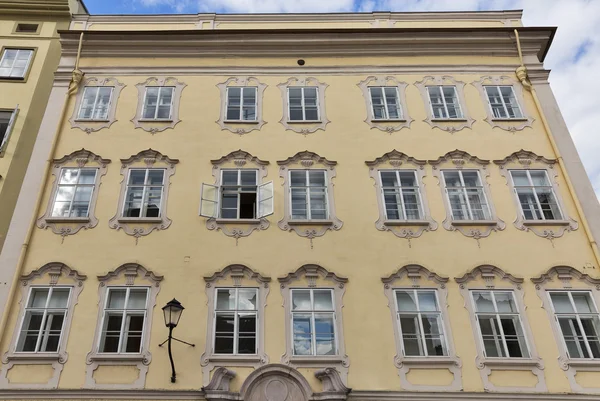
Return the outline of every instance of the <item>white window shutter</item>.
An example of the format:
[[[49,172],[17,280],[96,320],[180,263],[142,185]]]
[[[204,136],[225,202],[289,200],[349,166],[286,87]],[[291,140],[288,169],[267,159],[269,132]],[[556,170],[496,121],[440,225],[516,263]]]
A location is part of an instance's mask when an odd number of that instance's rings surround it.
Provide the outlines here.
[[[19,109],[19,105],[16,105],[15,109],[14,109],[12,114],[7,128],[1,143],[0,144],[0,151],[4,151],[4,147],[7,142],[13,128]]]
[[[273,181],[258,186],[258,217],[261,218],[274,214],[274,204],[273,200],[274,194],[274,186]]]
[[[212,185],[203,183],[201,189],[201,200],[199,214],[201,216],[210,218],[214,218],[218,217],[219,207],[219,187]]]

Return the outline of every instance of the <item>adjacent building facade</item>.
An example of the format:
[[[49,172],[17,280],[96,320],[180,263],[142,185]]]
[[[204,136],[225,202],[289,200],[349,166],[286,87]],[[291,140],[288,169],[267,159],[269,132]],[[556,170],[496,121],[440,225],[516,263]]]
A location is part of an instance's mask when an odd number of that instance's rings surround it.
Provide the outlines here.
[[[600,233],[600,208],[549,87],[543,61],[556,29],[547,27],[522,27],[520,11],[501,12],[262,15],[74,16],[68,29],[60,31],[61,58],[0,262],[2,315],[0,397],[10,399],[167,399],[248,400],[554,399],[589,399],[600,392],[600,272],[596,239]],[[186,307],[173,334],[186,343],[174,342],[171,351],[161,344],[169,336],[161,308],[174,297]],[[177,376],[172,377],[171,352]]]

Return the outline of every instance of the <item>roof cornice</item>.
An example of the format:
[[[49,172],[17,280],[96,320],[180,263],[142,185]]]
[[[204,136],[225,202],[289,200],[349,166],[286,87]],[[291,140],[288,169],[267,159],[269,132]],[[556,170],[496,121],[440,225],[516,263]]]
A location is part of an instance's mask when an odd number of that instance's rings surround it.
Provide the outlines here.
[[[127,31],[81,31],[77,30],[59,31],[64,56],[76,56],[80,34],[84,32],[83,57],[154,57],[160,56],[179,57],[207,57],[228,55],[273,57],[292,56],[460,56],[468,55],[517,57],[514,28],[383,28],[347,29],[279,29]],[[523,27],[519,29],[523,55],[536,55],[542,62],[557,28],[551,27]]]
[[[0,0],[0,15],[29,15],[55,17],[65,17],[69,18],[71,15],[68,0]]]

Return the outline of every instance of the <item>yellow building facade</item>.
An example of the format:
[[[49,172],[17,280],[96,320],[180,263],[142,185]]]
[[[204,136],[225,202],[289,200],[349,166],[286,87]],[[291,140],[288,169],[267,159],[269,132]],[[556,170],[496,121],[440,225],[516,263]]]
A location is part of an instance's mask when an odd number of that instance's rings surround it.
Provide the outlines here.
[[[74,16],[69,28],[59,32],[63,51],[1,260],[2,314],[0,397],[7,399],[323,400],[480,399],[591,400],[600,390],[599,254],[595,238],[600,234],[599,205],[549,87],[543,62],[556,28],[522,26],[520,11],[463,13],[393,13],[302,15]],[[179,301],[186,308],[170,328],[177,340],[165,345],[169,332],[161,307],[176,313]]]

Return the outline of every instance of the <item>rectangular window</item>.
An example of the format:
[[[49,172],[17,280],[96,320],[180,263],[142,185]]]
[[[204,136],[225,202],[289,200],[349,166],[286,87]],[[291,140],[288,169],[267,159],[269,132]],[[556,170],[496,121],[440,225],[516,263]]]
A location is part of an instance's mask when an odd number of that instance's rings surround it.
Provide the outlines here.
[[[455,86],[427,86],[432,111],[433,119],[462,119],[463,116],[456,88]]]
[[[492,110],[494,118],[501,119],[517,119],[524,118],[518,103],[512,86],[485,86],[485,88],[490,106]]]
[[[155,87],[146,87],[146,90],[143,108],[143,119],[150,120],[171,120],[174,89],[174,87],[161,87],[157,86]]]
[[[510,170],[515,192],[519,201],[524,220],[562,220],[562,215],[554,191],[547,174],[546,170]]]
[[[322,170],[290,170],[291,211],[292,219],[298,219],[315,220],[328,219],[327,182],[326,171]]]
[[[78,115],[78,119],[87,120],[107,120],[111,98],[113,90],[113,87],[97,87],[92,86],[88,87],[85,87]]]
[[[70,288],[64,287],[49,287],[45,288],[32,288],[30,291],[20,332],[16,348],[16,352],[58,352],[64,323],[68,308],[70,293]]]
[[[243,169],[238,170],[222,170],[221,203],[220,218],[242,219],[255,219],[257,215],[257,170]]]
[[[227,110],[226,121],[256,121],[257,101],[257,87],[227,87]]]
[[[258,289],[254,288],[218,288],[215,306],[215,311],[214,354],[257,354],[257,324],[258,312],[257,308],[258,296]]]
[[[335,314],[333,300],[333,291],[329,289],[291,289],[292,302],[291,303],[292,319],[293,355],[336,355],[337,351],[335,327]]]
[[[27,49],[5,49],[0,60],[0,78],[24,79],[29,67],[33,54],[33,50]]]
[[[403,352],[405,356],[448,356],[441,313],[435,290],[410,290],[396,290],[395,295],[397,306],[397,317],[400,328],[400,333]]]
[[[27,23],[18,23],[16,27],[15,32],[18,33],[36,33],[38,32],[39,24]]]
[[[491,220],[491,215],[480,176],[478,171],[460,170],[447,170],[443,172],[446,193],[450,204],[452,217],[453,220]]]
[[[7,142],[9,137],[16,118],[18,108],[14,110],[0,110],[0,151],[4,150],[4,147]]]
[[[142,338],[144,330],[146,315],[148,288],[133,287],[123,288],[114,287],[108,289],[102,325],[102,330],[100,338],[99,352],[104,353],[140,353],[142,345]]]
[[[123,217],[137,217],[144,218],[161,217],[161,212],[164,184],[164,179],[165,169],[130,169],[129,172],[123,211]]]
[[[600,318],[594,301],[590,292],[586,291],[553,291],[549,293],[552,303],[556,320],[560,329],[568,352],[569,358],[577,358],[596,359],[600,358]]]
[[[419,220],[423,219],[423,211],[421,201],[420,191],[417,178],[415,171],[398,171],[382,170],[380,173],[384,203],[385,204],[386,218],[390,220]]]
[[[476,318],[484,348],[485,356],[489,358],[494,357],[504,357],[529,358],[529,354],[521,321],[515,301],[513,292],[509,291],[471,291],[475,308]]]
[[[402,119],[402,114],[399,102],[398,88],[394,87],[369,87],[373,114],[373,118],[377,120],[395,120]]]
[[[318,87],[289,87],[288,90],[289,116],[290,121],[319,121]]]
[[[53,204],[51,217],[78,218],[83,218],[88,217],[88,214],[96,179],[97,169],[93,168],[62,168]]]

